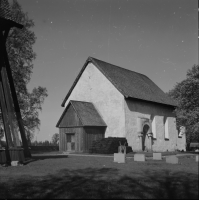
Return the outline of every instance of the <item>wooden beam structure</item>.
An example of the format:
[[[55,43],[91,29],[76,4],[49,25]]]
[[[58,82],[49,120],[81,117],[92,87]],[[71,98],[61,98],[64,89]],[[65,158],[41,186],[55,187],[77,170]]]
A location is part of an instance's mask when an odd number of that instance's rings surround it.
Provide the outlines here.
[[[14,147],[14,145],[12,141],[10,130],[9,124],[8,115],[5,99],[4,94],[2,80],[0,75],[0,103],[2,114],[3,121],[5,134],[7,143],[8,148],[9,147]]]
[[[20,110],[13,79],[12,74],[6,49],[6,42],[9,32],[12,27],[23,28],[23,25],[19,24],[12,20],[9,10],[9,5],[7,0],[0,0],[0,106],[1,108],[4,127],[8,149],[13,147],[15,148],[20,147],[19,136],[16,129],[16,123],[19,129],[22,141],[24,152],[25,157],[31,157],[31,154],[28,145],[26,137]]]

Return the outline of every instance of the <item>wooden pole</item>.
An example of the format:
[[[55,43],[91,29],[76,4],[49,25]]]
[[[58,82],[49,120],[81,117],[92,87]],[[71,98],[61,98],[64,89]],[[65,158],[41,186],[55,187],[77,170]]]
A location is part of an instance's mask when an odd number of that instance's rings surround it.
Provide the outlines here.
[[[1,76],[0,79],[0,102],[2,114],[3,121],[5,133],[7,145],[9,149],[9,147],[14,147],[14,144],[13,144],[11,135],[10,130],[8,116],[8,114],[5,102],[4,94],[3,90]]]
[[[4,91],[6,102],[8,113],[8,117],[11,131],[12,137],[13,135],[13,139],[14,145],[15,147],[20,146],[19,137],[16,129],[14,124],[15,120],[13,104],[11,95],[10,90],[8,83],[7,75],[5,67],[2,67],[1,73],[3,85]]]
[[[25,158],[26,157],[31,157],[31,154],[28,145],[26,137],[24,128],[22,119],[20,110],[16,93],[14,83],[12,76],[12,72],[11,71],[9,62],[6,50],[6,38],[8,34],[9,30],[10,29],[6,29],[4,34],[4,36],[2,32],[0,32],[1,47],[0,48],[1,50],[0,55],[3,55],[4,60],[6,68],[7,76],[8,76],[8,80],[10,87],[12,97],[14,105],[14,107],[18,124],[20,132],[23,145],[24,151]]]
[[[3,87],[1,75],[1,72],[0,74],[0,104],[1,108],[2,116],[4,127],[5,134],[7,146],[8,148],[10,147],[14,147],[14,144],[13,144],[11,135],[10,130],[9,124],[8,115],[5,99]],[[2,46],[3,48],[3,39],[0,34],[0,55],[3,55]],[[0,73],[2,68],[4,64],[4,62],[2,56],[0,58]]]

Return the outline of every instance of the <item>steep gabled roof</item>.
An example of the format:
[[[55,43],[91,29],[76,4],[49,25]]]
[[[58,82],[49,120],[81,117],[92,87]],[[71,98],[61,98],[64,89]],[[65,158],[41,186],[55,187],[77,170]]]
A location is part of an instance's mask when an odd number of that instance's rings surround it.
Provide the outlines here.
[[[94,105],[90,102],[77,101],[71,100],[68,104],[60,118],[56,126],[57,127],[58,127],[62,120],[65,115],[66,112],[70,104],[71,105],[72,105],[80,120],[82,124],[82,126],[100,126],[104,127],[108,126],[106,124],[98,112]]]
[[[89,57],[78,75],[69,91],[64,100],[62,104],[63,107],[64,105],[71,93],[76,84],[81,76],[81,75],[89,62],[92,62],[104,75],[124,96],[126,98],[132,98],[144,100],[153,102],[167,105],[176,106],[176,103],[167,95],[151,80],[146,76],[142,74],[122,68],[91,57]]]
[[[10,6],[8,2],[8,0],[0,0],[0,25],[1,23],[0,29],[5,29],[11,27],[23,28],[23,25],[19,24],[16,20],[15,18],[14,20],[13,14],[11,10]]]

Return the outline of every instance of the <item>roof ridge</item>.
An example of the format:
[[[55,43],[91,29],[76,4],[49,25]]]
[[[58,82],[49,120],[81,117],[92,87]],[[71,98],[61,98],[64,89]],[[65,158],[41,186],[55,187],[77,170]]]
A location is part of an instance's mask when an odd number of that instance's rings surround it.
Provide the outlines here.
[[[69,96],[89,63],[91,63],[106,77],[108,81],[110,81],[117,90],[126,98],[130,97],[140,99],[147,101],[163,104],[170,105],[175,107],[176,103],[154,82],[147,76],[138,72],[133,71],[116,65],[105,62],[96,58],[91,57],[89,56],[83,66],[70,89],[61,105],[64,107],[65,104]]]
[[[91,102],[85,101],[73,100],[69,100],[72,102],[76,102],[89,103],[93,103]]]
[[[109,63],[106,62],[92,57],[89,57],[89,61],[90,59],[92,63],[93,61],[104,73],[106,76],[106,72],[104,72],[104,70],[98,65],[98,61],[103,63],[107,63],[105,64],[110,65],[114,67],[120,68],[120,69],[128,71],[137,75],[143,80],[143,83],[146,83],[144,79],[144,77],[151,81],[152,84],[153,82],[153,86],[154,85],[163,92],[166,96],[167,99],[167,96],[169,100],[170,98],[173,102],[173,98],[172,100],[162,89],[147,76],[138,72],[133,71],[125,68],[123,68],[119,66]],[[119,91],[122,90],[124,96],[129,97],[129,94],[128,94],[120,88],[118,89],[117,85],[119,85],[112,80],[108,80],[115,84],[116,86],[116,87]],[[148,89],[152,92],[154,91],[150,88],[150,85]],[[161,102],[157,102],[155,101],[153,102],[159,103]],[[109,79],[109,75],[107,78]],[[148,84],[145,85],[148,86]]]
[[[148,78],[150,77],[147,77],[147,76],[143,74],[129,69],[121,67],[117,65],[103,61],[89,56],[90,59],[97,60],[101,62],[103,62],[118,68],[122,68],[121,69],[129,71],[135,73],[139,74]]]

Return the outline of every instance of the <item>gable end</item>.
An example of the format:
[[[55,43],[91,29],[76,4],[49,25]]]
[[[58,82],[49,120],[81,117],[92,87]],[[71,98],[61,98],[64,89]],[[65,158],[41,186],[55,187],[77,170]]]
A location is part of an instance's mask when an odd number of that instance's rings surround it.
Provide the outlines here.
[[[86,61],[78,75],[75,80],[69,91],[66,96],[61,105],[63,108],[66,102],[73,90],[80,78],[85,69],[90,62],[93,63],[94,66],[98,68],[97,69],[111,82],[109,83],[112,83],[119,92],[127,98],[128,98],[128,95],[118,87],[117,83],[113,80],[109,78],[108,74],[106,74],[106,72],[102,69],[101,69],[97,63],[93,58],[89,57]]]

